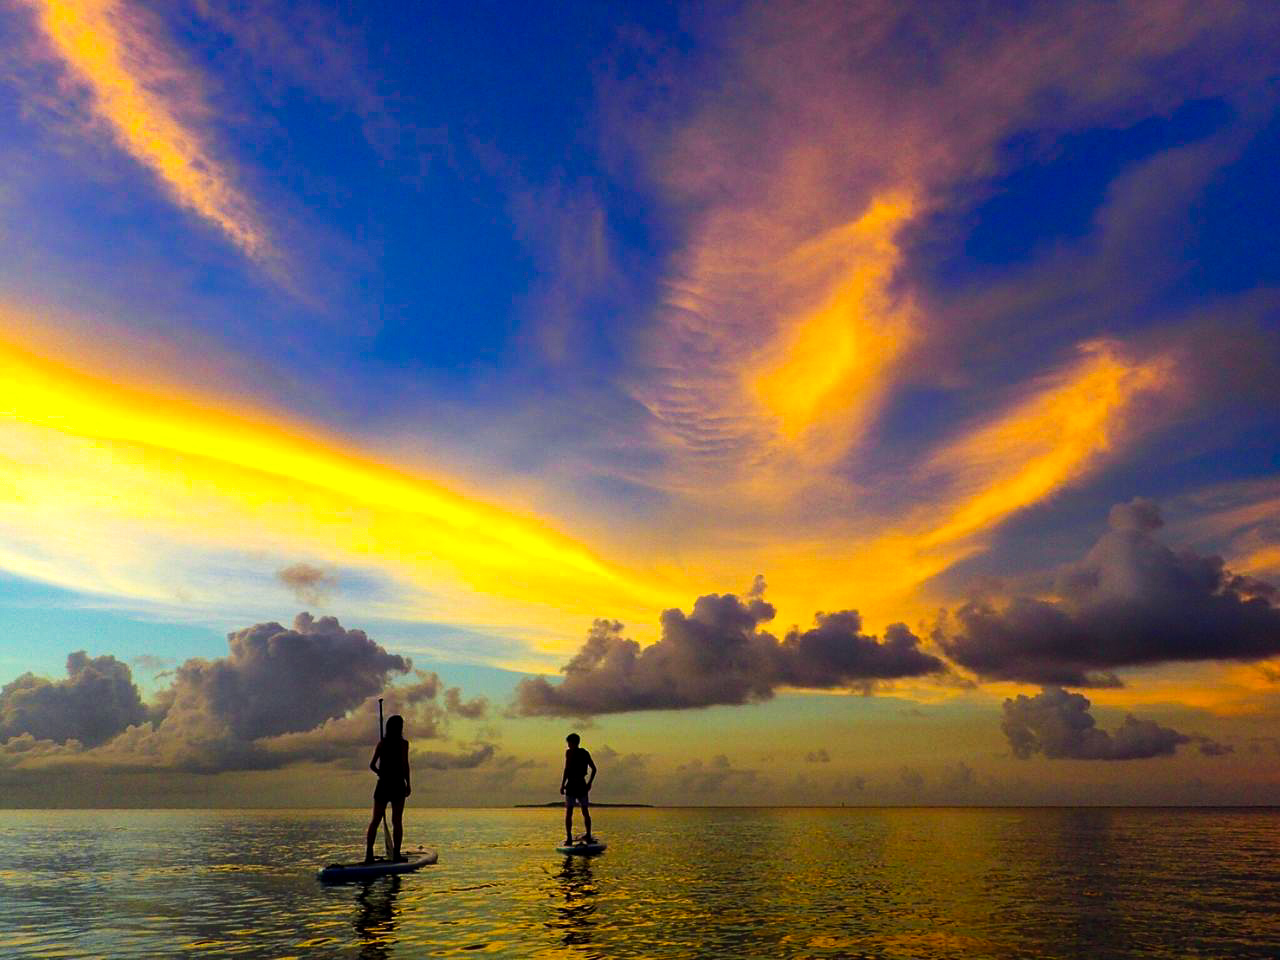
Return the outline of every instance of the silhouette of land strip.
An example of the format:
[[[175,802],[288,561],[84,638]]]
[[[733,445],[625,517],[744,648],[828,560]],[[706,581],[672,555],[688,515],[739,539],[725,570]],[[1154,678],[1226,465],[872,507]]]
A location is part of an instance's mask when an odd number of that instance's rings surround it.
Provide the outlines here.
[[[642,803],[600,803],[592,802],[590,807],[609,808],[650,808],[655,806],[654,804]],[[565,802],[563,799],[539,803],[529,803],[515,804],[514,807],[523,808],[563,807]]]

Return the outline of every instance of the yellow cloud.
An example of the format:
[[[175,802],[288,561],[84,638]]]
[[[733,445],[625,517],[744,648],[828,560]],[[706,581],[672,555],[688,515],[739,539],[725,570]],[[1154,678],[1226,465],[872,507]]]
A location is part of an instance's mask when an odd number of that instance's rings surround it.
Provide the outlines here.
[[[1280,544],[1271,544],[1254,550],[1242,559],[1240,563],[1240,569],[1247,572],[1256,573],[1274,573],[1280,570]]]
[[[162,567],[174,544],[208,550],[297,552],[376,570],[421,589],[432,614],[452,622],[566,630],[566,640],[576,639],[588,617],[611,610],[643,620],[668,599],[666,593],[605,561],[543,521],[467,497],[440,480],[396,468],[285,424],[223,413],[183,396],[136,389],[94,377],[0,340],[0,516],[8,545],[0,560],[9,570],[81,588],[154,600],[166,578]]]
[[[654,417],[658,439],[670,454],[672,469],[659,482],[696,500],[728,489],[772,508],[794,497],[798,485],[824,485],[827,470],[868,430],[893,382],[893,367],[914,339],[912,305],[891,287],[902,256],[895,238],[917,209],[912,193],[904,189],[886,189],[871,197],[857,217],[836,227],[816,231],[784,226],[782,216],[722,210],[709,216],[672,272],[661,314],[649,343],[650,378],[635,389]]]
[[[1209,487],[1183,498],[1176,512],[1182,516],[1175,526],[1184,538],[1210,542],[1215,552],[1225,555],[1230,570],[1268,578],[1280,572],[1280,477],[1269,476]]]
[[[1012,513],[1040,501],[1088,471],[1125,436],[1134,403],[1140,396],[1172,386],[1172,362],[1162,357],[1139,363],[1123,358],[1113,345],[1099,342],[1084,345],[1081,362],[1042,381],[1033,394],[988,424],[982,425],[935,453],[925,469],[926,476],[948,476],[950,488],[963,498],[950,506],[947,518],[926,535],[924,546],[946,546],[989,528]]]
[[[777,420],[777,431],[783,441],[797,443],[820,426],[834,427],[836,436],[827,438],[827,449],[841,453],[851,434],[862,432],[885,386],[885,372],[908,344],[911,331],[909,310],[889,293],[889,284],[901,258],[893,236],[912,214],[913,205],[908,195],[888,194],[876,198],[860,218],[801,246],[785,259],[778,282],[793,286],[803,283],[817,294],[817,304],[781,320],[778,332],[744,374],[756,401]]]
[[[214,224],[251,258],[265,262],[276,257],[264,229],[257,220],[247,199],[232,185],[229,177],[215,160],[205,137],[179,115],[200,101],[193,82],[181,72],[141,26],[138,13],[116,0],[26,0],[56,55],[75,78],[87,87],[93,111],[109,126],[120,145],[139,162],[154,171],[177,202]]]
[[[233,416],[179,390],[140,389],[88,374],[0,338],[0,527],[4,532],[0,565],[14,573],[119,597],[178,606],[193,588],[191,570],[223,563],[244,573],[255,550],[268,579],[283,556],[369,569],[411,588],[401,613],[462,625],[508,628],[545,653],[575,647],[592,616],[618,617],[642,641],[652,635],[660,608],[687,605],[702,592],[744,589],[753,573],[766,573],[782,627],[810,621],[814,611],[858,607],[873,631],[898,618],[914,623],[950,598],[930,597],[920,586],[983,546],[1001,522],[1081,478],[1126,446],[1139,400],[1171,386],[1175,373],[1164,358],[1133,359],[1109,344],[1089,344],[1079,359],[1031,385],[1004,410],[926,456],[915,474],[902,477],[901,509],[892,514],[862,513],[846,491],[846,514],[792,525],[785,512],[759,511],[750,524],[734,525],[743,508],[730,496],[692,519],[675,545],[639,531],[609,548],[610,561],[540,517],[467,496],[461,482],[396,468],[293,424],[249,412]]]
[[[1220,716],[1240,716],[1274,712],[1276,684],[1267,671],[1275,672],[1275,661],[1247,665],[1230,663],[1168,664],[1145,669],[1140,675],[1127,677],[1125,687],[1091,690],[1086,693],[1095,704],[1121,709],[1143,706],[1153,707],[1177,704],[1202,710]]]
[[[927,618],[944,598],[931,598],[918,592],[921,585],[985,546],[986,538],[1012,514],[1043,501],[1097,467],[1125,446],[1135,433],[1132,417],[1140,401],[1175,385],[1175,370],[1167,358],[1128,359],[1113,344],[1087,344],[1079,361],[1034,384],[1027,393],[989,421],[975,425],[928,457],[914,477],[903,477],[904,485],[920,490],[921,503],[904,506],[901,517],[862,518],[844,537],[795,534],[767,549],[771,595],[791,618],[807,618],[811,612],[856,604],[876,627],[894,619]],[[734,562],[734,551],[718,559],[724,570]]]

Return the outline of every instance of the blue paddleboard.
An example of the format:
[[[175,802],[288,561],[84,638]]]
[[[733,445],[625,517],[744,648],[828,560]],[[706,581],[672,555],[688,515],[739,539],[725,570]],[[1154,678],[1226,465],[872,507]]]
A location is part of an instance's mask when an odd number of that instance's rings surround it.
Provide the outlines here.
[[[605,843],[598,841],[590,843],[580,841],[567,845],[562,845],[555,847],[558,853],[569,855],[590,855],[602,853],[608,847]]]
[[[436,850],[420,849],[415,851],[404,853],[405,860],[400,862],[380,858],[370,863],[332,864],[318,871],[317,876],[320,881],[327,883],[334,883],[372,879],[380,876],[407,873],[437,862],[438,856]]]

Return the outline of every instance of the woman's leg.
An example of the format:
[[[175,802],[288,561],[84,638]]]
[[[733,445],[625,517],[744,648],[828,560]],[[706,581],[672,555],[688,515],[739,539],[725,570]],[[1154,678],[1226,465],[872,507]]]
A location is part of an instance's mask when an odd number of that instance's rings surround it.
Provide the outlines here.
[[[402,817],[405,801],[404,797],[398,797],[391,799],[393,844],[394,856],[398,858],[400,854],[403,835]]]
[[[372,818],[367,830],[366,843],[366,861],[373,861],[373,846],[376,839],[378,826],[385,815],[386,800],[374,799]]]

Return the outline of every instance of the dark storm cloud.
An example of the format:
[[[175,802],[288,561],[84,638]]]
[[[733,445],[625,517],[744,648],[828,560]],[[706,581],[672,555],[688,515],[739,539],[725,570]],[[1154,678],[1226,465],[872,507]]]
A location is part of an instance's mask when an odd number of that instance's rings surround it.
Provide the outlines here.
[[[1015,756],[1025,759],[1039,752],[1050,759],[1130,760],[1172,755],[1180,745],[1200,741],[1202,752],[1208,755],[1220,755],[1231,750],[1205,737],[1188,735],[1149,720],[1140,720],[1128,714],[1117,729],[1110,733],[1099,728],[1090,712],[1090,702],[1083,694],[1069,692],[1059,687],[1046,687],[1036,696],[1019,695],[1004,702],[1002,727]]]
[[[479,766],[493,757],[496,748],[490,743],[481,743],[471,749],[456,753],[449,753],[438,751],[415,752],[411,759],[412,765],[435,770],[458,769],[471,769]]]
[[[678,766],[672,779],[672,790],[700,795],[718,793],[729,787],[736,790],[758,785],[762,781],[758,770],[735,767],[725,754],[717,754],[706,763],[697,758]]]
[[[986,678],[1075,686],[1117,686],[1114,669],[1174,661],[1255,660],[1280,654],[1280,609],[1273,604],[1274,588],[1255,579],[1229,574],[1219,557],[1172,550],[1154,536],[1163,523],[1155,503],[1139,499],[1112,509],[1109,529],[1083,559],[1058,577],[1055,600],[1017,597],[1002,610],[980,600],[966,603],[938,628],[934,638],[952,660]]]
[[[317,618],[302,612],[289,629],[271,621],[228,634],[229,656],[212,660],[190,659],[173,672],[173,683],[149,705],[142,704],[125,665],[108,656],[91,660],[81,652],[68,658],[69,679],[56,683],[27,675],[4,688],[0,698],[0,766],[25,769],[94,767],[115,770],[168,770],[203,773],[274,769],[298,762],[337,763],[359,769],[367,764],[378,735],[378,694],[385,696],[385,713],[404,716],[406,737],[413,740],[442,740],[449,713],[472,717],[483,711],[484,699],[464,700],[459,688],[449,688],[443,704],[438,699],[443,687],[437,674],[419,671],[398,686],[391,683],[395,675],[409,673],[411,662],[384,649],[361,631],[344,629],[334,617]],[[455,751],[412,751],[413,762],[433,769],[467,769],[484,763],[495,754],[492,744],[478,743]]]
[[[133,724],[143,722],[147,714],[128,666],[109,654],[91,659],[83,650],[69,655],[66,663],[67,679],[52,681],[27,673],[0,688],[0,742],[26,734],[35,739],[63,743],[73,740],[89,747],[103,743]]]
[[[361,770],[368,761],[379,733],[377,697],[371,695],[354,708],[311,729],[257,740],[254,746],[264,752],[271,765],[278,766],[301,760],[339,763]],[[404,736],[411,742],[442,737],[446,711],[436,698],[442,686],[435,672],[415,670],[413,682],[390,686],[384,692],[383,713],[385,717],[400,715],[404,721]]]
[[[212,661],[190,659],[176,671],[174,711],[196,712],[221,720],[239,739],[251,739],[308,730],[342,715],[384,687],[391,674],[409,672],[411,665],[405,658],[389,653],[359,629],[345,630],[335,617],[314,618],[308,613],[299,613],[290,629],[274,622],[262,623],[228,634],[229,656]]]
[[[652,779],[649,774],[649,755],[640,753],[622,753],[605,744],[592,752],[599,768],[600,783],[610,799],[632,796],[647,796],[652,787]]]
[[[445,707],[448,713],[467,719],[483,719],[487,714],[489,704],[487,698],[480,696],[464,701],[462,697],[461,690],[457,687],[451,687],[445,691]]]
[[[315,605],[321,604],[328,591],[336,586],[337,580],[333,573],[302,561],[276,571],[276,578],[293,593],[300,603]]]
[[[1199,751],[1206,756],[1223,756],[1229,754],[1234,753],[1234,747],[1230,745],[1221,743],[1210,738],[1203,736],[1195,735],[1192,739],[1197,742]]]
[[[899,780],[903,788],[912,794],[918,794],[924,789],[925,783],[924,776],[917,770],[911,767],[905,765],[900,768],[899,775]]]
[[[854,685],[867,681],[912,677],[941,672],[944,668],[942,661],[920,650],[920,640],[902,623],[891,624],[886,628],[883,641],[861,633],[861,617],[855,610],[829,614],[817,613],[814,627],[805,631],[791,630],[781,644],[777,661],[780,682],[786,685],[824,689]]]
[[[621,622],[597,619],[580,651],[562,668],[564,680],[555,686],[543,677],[523,679],[516,690],[515,712],[522,715],[587,715],[626,711],[692,708],[720,704],[741,704],[770,698],[778,687],[787,685],[823,689],[858,687],[865,690],[876,680],[919,676],[944,670],[943,662],[919,649],[919,640],[902,623],[889,626],[883,642],[861,632],[861,619],[856,610],[817,615],[813,629],[792,629],[781,642],[759,627],[773,618],[775,609],[763,599],[764,583],[759,577],[747,597],[711,594],[698,598],[689,616],[674,608],[661,614],[661,639],[644,649],[624,635]]]
[[[442,686],[439,676],[434,672],[415,670],[416,682],[396,686],[388,695],[385,707],[392,712],[399,712],[402,705],[412,705],[424,701],[435,700]]]
[[[939,780],[939,787],[942,792],[947,795],[963,794],[973,789],[977,784],[977,778],[973,769],[963,761],[958,761],[943,768]]]

